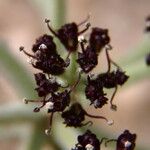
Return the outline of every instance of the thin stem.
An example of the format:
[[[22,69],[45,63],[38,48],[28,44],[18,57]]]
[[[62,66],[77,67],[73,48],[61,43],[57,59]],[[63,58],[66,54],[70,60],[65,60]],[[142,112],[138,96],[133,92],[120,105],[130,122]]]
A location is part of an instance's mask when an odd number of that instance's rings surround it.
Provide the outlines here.
[[[104,119],[107,123],[108,121],[108,119],[102,116],[97,116],[89,114],[85,111],[85,115],[92,118]]]
[[[80,44],[83,54],[85,52],[84,41],[81,41]]]
[[[58,37],[57,33],[53,30],[49,24],[50,20],[46,19],[45,20],[45,24],[46,22],[47,26],[51,33],[57,37]]]
[[[54,112],[52,112],[50,116],[49,121],[48,129],[45,130],[45,133],[48,135],[50,135],[52,127],[52,124]]]
[[[70,90],[71,93],[76,87],[78,85],[81,78],[81,76],[82,72],[80,72],[77,80],[73,85]]]
[[[111,106],[112,109],[115,110],[117,109],[117,106],[113,104],[113,100],[116,94],[118,87],[119,86],[116,86],[111,98],[110,102]]]
[[[78,35],[80,35],[87,31],[91,25],[89,24],[91,23],[87,23],[86,26],[86,28],[79,32]]]
[[[20,51],[23,51],[25,55],[26,55],[35,59],[37,58],[31,54],[30,54],[23,49],[25,48],[21,46],[20,49]]]
[[[40,106],[35,108],[34,110],[36,113],[36,109],[37,110],[41,111],[39,110],[44,107],[47,101],[44,99],[46,99],[46,95],[43,99],[42,103],[44,103]]]
[[[107,73],[109,73],[111,68],[111,63],[110,58],[108,53],[108,49],[106,47],[105,51],[107,60],[108,66]]]
[[[121,67],[115,62],[110,58],[111,63],[115,66],[120,70],[121,70]]]
[[[101,144],[104,140],[108,140],[108,138],[103,137],[100,141]]]
[[[81,125],[84,126],[85,126],[89,124],[90,127],[91,125],[92,127],[93,123],[92,121],[89,121]]]
[[[36,103],[43,102],[43,100],[35,100],[27,99],[23,99],[24,103],[27,104],[30,102],[33,103],[31,102],[35,103],[36,101]]]

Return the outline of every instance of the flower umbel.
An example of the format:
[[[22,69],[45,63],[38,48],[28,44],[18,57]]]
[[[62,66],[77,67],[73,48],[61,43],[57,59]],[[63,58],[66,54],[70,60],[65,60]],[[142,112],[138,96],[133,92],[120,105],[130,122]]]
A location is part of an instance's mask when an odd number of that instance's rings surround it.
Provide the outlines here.
[[[74,22],[65,24],[55,31],[50,25],[50,20],[45,19],[46,24],[52,35],[45,34],[37,38],[31,49],[32,53],[28,53],[24,48],[25,47],[20,47],[20,51],[21,51],[30,58],[30,63],[34,68],[39,70],[40,72],[34,74],[36,85],[35,89],[40,99],[34,100],[23,99],[25,103],[33,102],[41,105],[35,107],[33,111],[36,112],[40,112],[41,109],[45,107],[48,115],[50,115],[49,120],[49,125],[45,132],[48,136],[51,132],[54,114],[58,112],[64,120],[64,124],[68,127],[82,127],[86,125],[91,125],[94,123],[91,121],[85,121],[86,117],[97,119],[101,119],[106,121],[108,125],[112,125],[114,120],[109,120],[102,115],[92,115],[83,108],[85,107],[84,103],[81,105],[79,93],[85,94],[86,99],[90,100],[90,105],[94,105],[94,107],[100,109],[104,106],[110,102],[111,108],[116,111],[117,106],[113,104],[113,100],[116,93],[118,89],[118,86],[122,86],[127,81],[129,77],[110,57],[109,52],[113,48],[110,44],[111,39],[110,38],[108,29],[96,27],[92,28],[88,38],[86,40],[83,35],[90,28],[89,15],[85,20],[78,24]],[[78,136],[78,142],[73,150],[100,150],[100,146],[103,140],[106,140],[106,138],[98,139],[96,135],[89,130],[87,130],[84,134]],[[125,130],[124,133],[119,136],[117,140],[117,150],[133,150],[135,146],[136,135],[131,133],[127,130]],[[108,68],[106,72],[100,72],[96,75],[90,72],[98,65],[98,55],[104,50],[106,54],[107,64]],[[59,55],[56,44],[53,39],[56,38],[61,42],[65,49],[66,54],[65,58]],[[66,74],[71,70],[68,69],[74,70],[70,64],[71,60],[75,65],[76,71],[71,74],[69,78]],[[105,91],[105,89],[110,89],[114,87],[114,92],[109,100],[108,95]],[[65,79],[67,82],[67,86],[65,87],[60,83],[58,82],[57,78],[61,79]],[[74,53],[76,53],[77,58],[74,60],[70,59],[70,55]],[[116,68],[114,69],[112,68],[112,64]],[[82,30],[79,27],[84,26]],[[80,89],[77,88],[79,84]],[[107,139],[106,143],[110,141]],[[85,85],[85,90],[83,90]]]

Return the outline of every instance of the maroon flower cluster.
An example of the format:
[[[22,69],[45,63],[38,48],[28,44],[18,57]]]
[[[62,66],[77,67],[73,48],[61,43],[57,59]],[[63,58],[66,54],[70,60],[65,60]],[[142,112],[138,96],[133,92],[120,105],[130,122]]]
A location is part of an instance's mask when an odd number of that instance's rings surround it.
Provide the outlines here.
[[[108,29],[104,29],[97,27],[92,28],[88,39],[86,39],[81,35],[89,29],[90,25],[87,19],[79,24],[74,23],[76,22],[66,24],[61,27],[57,30],[53,30],[49,23],[51,22],[46,19],[45,22],[52,35],[45,34],[37,38],[32,48],[32,54],[27,52],[24,47],[20,47],[20,51],[21,51],[30,58],[30,64],[41,72],[34,74],[35,79],[37,87],[35,89],[37,93],[41,100],[34,100],[24,99],[25,103],[32,102],[40,103],[40,106],[34,108],[34,112],[39,112],[44,106],[47,110],[47,113],[50,113],[49,128],[45,130],[46,134],[50,133],[52,125],[53,114],[58,111],[64,121],[63,123],[68,127],[81,127],[89,124],[92,125],[92,121],[85,121],[85,116],[87,117],[101,119],[105,120],[109,125],[113,124],[113,120],[108,120],[107,118],[100,115],[92,115],[87,112],[80,103],[74,96],[77,92],[76,88],[78,84],[81,84],[80,81],[86,79],[86,85],[84,93],[86,97],[90,102],[91,106],[93,104],[95,108],[101,108],[108,103],[109,99],[104,89],[108,89],[115,88],[114,92],[110,100],[111,108],[116,110],[116,106],[112,102],[118,87],[123,85],[129,77],[125,73],[109,56],[109,52],[112,48],[110,44],[110,38],[108,33]],[[70,56],[73,52],[78,54],[76,60],[77,65],[80,69],[79,73],[79,77],[75,80],[73,84],[67,83],[69,85],[65,87],[60,83],[58,81],[58,74],[61,78],[64,72],[69,71],[68,67],[70,64]],[[98,140],[95,134],[88,130],[86,133],[78,137],[78,143],[74,150],[99,150],[102,142]],[[100,73],[96,76],[90,73],[96,66],[98,63],[98,57],[100,53],[103,49],[105,50],[108,65],[108,69],[105,73]],[[66,50],[66,57],[64,58],[60,56],[57,50],[57,46],[54,41],[53,38],[57,38],[62,44]],[[79,27],[86,24],[84,28],[80,32]],[[135,140],[129,140],[127,136],[127,141],[131,143]],[[116,69],[112,70],[112,65],[114,65]],[[119,144],[123,141],[119,139]],[[78,51],[79,48],[82,51]],[[132,150],[131,148],[126,150]]]
[[[105,144],[106,147],[108,142],[112,142],[112,141],[116,142],[116,150],[134,150],[135,146],[136,134],[129,133],[131,132],[127,130],[126,130],[120,135],[119,136],[117,139],[110,139],[110,140],[106,138],[102,138],[100,141],[96,136],[96,135],[89,130],[87,130],[83,135],[79,135],[77,141],[78,139],[78,142],[73,150],[100,150],[100,147],[103,141],[105,140],[106,141]]]

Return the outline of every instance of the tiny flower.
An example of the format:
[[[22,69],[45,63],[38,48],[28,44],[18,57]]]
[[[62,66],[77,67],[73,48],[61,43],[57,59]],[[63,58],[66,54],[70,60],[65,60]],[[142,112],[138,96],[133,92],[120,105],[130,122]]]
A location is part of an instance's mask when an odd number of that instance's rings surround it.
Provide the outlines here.
[[[86,125],[90,123],[91,123],[93,122],[81,123],[85,120],[85,116],[93,118],[101,119],[105,119],[103,120],[107,121],[108,124],[111,125],[111,122],[104,117],[102,116],[95,116],[87,113],[79,103],[75,103],[68,109],[70,110],[67,110],[62,113],[62,118],[64,118],[65,122],[64,120],[64,124],[66,124],[66,126],[80,127]]]
[[[49,110],[53,110],[54,108],[54,103],[52,102],[47,102],[46,105],[46,109]]]
[[[32,51],[35,53],[39,50],[43,51],[43,53],[52,54],[53,52],[53,54],[57,53],[56,50],[56,46],[54,42],[53,41],[53,37],[49,35],[45,34],[41,36],[37,39],[36,40],[36,41],[32,48]]]
[[[118,68],[116,72],[115,71],[115,76],[117,83],[117,84],[121,86],[122,85],[128,80],[129,76],[125,74],[126,73],[120,70]]]
[[[95,108],[100,108],[104,106],[106,104],[107,104],[108,99],[104,96],[106,95],[103,90],[103,85],[99,83],[99,79],[92,79],[89,75],[87,78],[88,82],[86,86],[85,91],[86,98],[90,100],[92,105],[93,103]]]
[[[117,109],[117,106],[112,103],[114,97],[117,91],[118,87],[119,84],[120,86],[124,84],[127,80],[127,79],[130,77],[126,75],[125,72],[121,71],[122,70],[117,69],[117,71],[108,72],[100,74],[99,75],[97,78],[97,79],[99,83],[100,84],[105,88],[109,89],[111,88],[115,88],[114,92],[113,93],[110,101],[111,107],[114,111],[115,110]]]
[[[48,109],[48,113],[53,112],[60,112],[64,111],[64,110],[68,105],[69,107],[70,99],[70,91],[69,93],[66,89],[65,91],[58,93],[60,92],[56,93],[52,93],[52,94],[48,101],[49,102],[51,103],[51,109]]]
[[[94,50],[99,53],[103,47],[105,47],[108,43],[109,45],[110,39],[110,38],[108,34],[108,29],[104,29],[96,27],[91,29],[93,30],[92,31],[90,35],[89,43],[90,45],[93,49]]]
[[[78,138],[78,144],[76,144],[76,146],[74,150],[100,150],[100,147],[101,141],[99,141],[99,140],[94,133],[93,133],[89,130],[87,130],[83,135],[79,135]]]
[[[45,22],[46,22],[49,29],[61,42],[65,47],[66,49],[67,50],[71,52],[76,51],[78,46],[78,36],[86,31],[90,26],[91,25],[87,23],[86,28],[81,31],[77,31],[80,29],[78,29],[78,25],[74,22],[70,23],[68,23],[60,27],[60,29],[59,29],[55,32],[50,26],[49,24],[50,20],[46,19]]]
[[[50,93],[55,92],[57,91],[59,87],[60,87],[62,86],[55,81],[51,79],[47,79],[45,75],[46,74],[41,73],[37,73],[36,75],[35,73],[35,79],[38,86],[38,87],[34,89],[38,92],[38,96],[40,97],[45,96]]]
[[[134,150],[135,146],[136,134],[131,134],[129,130],[126,130],[118,137],[117,142],[117,150]]]
[[[63,73],[64,73],[66,67],[68,67],[69,63],[68,58],[66,62],[61,58],[59,54],[55,53],[47,53],[47,49],[46,52],[44,48],[44,51],[40,49],[36,51],[34,55],[32,55],[28,53],[24,50],[24,47],[20,47],[20,51],[22,51],[28,56],[31,58],[32,58],[31,63],[34,68],[42,70],[45,73],[55,75],[59,75]]]
[[[87,47],[86,49],[81,52],[83,53],[79,52],[78,54],[78,58],[77,61],[83,71],[83,72],[87,73],[94,69],[98,63],[98,56],[93,50],[91,47]]]

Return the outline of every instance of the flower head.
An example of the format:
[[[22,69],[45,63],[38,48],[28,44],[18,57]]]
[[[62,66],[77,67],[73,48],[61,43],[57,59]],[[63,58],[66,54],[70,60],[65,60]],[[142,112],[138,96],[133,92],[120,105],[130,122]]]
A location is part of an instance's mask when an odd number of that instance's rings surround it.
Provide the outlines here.
[[[61,85],[57,83],[54,79],[47,79],[45,75],[46,74],[41,73],[38,73],[34,74],[36,82],[38,86],[38,87],[34,89],[37,91],[37,92],[39,96],[40,97],[45,96],[50,93],[56,92]]]
[[[78,56],[78,57],[77,61],[83,71],[83,72],[87,73],[89,72],[94,68],[95,68],[98,63],[98,56],[91,47],[87,47],[84,51],[83,50],[81,54],[79,51]]]
[[[87,130],[83,135],[79,135],[78,138],[78,143],[76,145],[75,149],[72,150],[100,150],[100,144],[101,144],[99,140],[94,133],[93,133],[89,130]]]
[[[106,29],[104,29],[96,27],[91,29],[93,30],[92,31],[90,35],[89,43],[90,45],[93,49],[94,50],[97,52],[100,52],[102,48],[108,44],[109,44],[110,40],[110,38],[108,34],[108,30]]]
[[[126,130],[118,137],[117,142],[117,150],[134,150],[135,146],[136,134],[131,134],[129,130]]]
[[[103,107],[103,105],[107,104],[108,99],[104,96],[107,94],[104,93],[102,84],[100,83],[98,79],[92,79],[89,75],[87,78],[88,82],[86,86],[85,92],[86,98],[90,100],[92,105],[93,103],[95,108],[99,108]]]
[[[68,105],[69,107],[70,99],[70,94],[67,89],[66,91],[65,89],[65,91],[58,93],[60,92],[56,93],[52,93],[51,97],[49,98],[48,102],[52,102],[50,103],[53,104],[53,107],[48,108],[48,112],[50,113],[51,112],[60,112],[64,111],[64,110]]]

